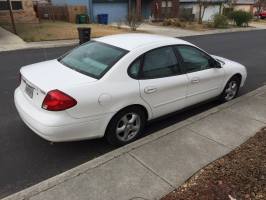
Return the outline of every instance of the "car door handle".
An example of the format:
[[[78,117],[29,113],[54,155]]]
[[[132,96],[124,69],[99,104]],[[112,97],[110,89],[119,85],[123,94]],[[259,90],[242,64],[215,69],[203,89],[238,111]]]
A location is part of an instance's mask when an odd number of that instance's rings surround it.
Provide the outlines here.
[[[157,91],[157,88],[153,87],[146,87],[144,90],[144,92],[148,94],[153,93]]]
[[[192,78],[191,83],[194,84],[199,83],[200,82],[199,78]]]

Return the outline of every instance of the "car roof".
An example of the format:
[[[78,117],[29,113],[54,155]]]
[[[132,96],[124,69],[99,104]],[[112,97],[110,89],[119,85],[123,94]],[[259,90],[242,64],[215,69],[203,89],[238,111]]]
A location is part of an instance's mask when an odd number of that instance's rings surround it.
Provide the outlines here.
[[[134,33],[130,34],[120,34],[102,37],[94,40],[97,41],[105,43],[111,45],[130,51],[139,47],[147,46],[156,43],[160,43],[163,45],[162,46],[170,43],[175,44],[190,44],[190,43],[180,39],[164,36],[149,34]]]

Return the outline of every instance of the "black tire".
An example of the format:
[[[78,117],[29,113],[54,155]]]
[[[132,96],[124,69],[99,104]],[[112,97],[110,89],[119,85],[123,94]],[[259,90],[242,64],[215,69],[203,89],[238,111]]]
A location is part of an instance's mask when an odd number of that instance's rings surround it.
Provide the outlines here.
[[[238,76],[233,76],[227,83],[221,95],[220,96],[220,101],[225,102],[231,101],[233,99],[237,97],[239,91],[241,80],[242,79]],[[232,92],[231,96],[227,93],[229,93],[227,89],[231,88],[230,87],[230,83],[231,85],[232,83],[236,84],[234,93]]]
[[[146,115],[144,111],[141,108],[137,107],[130,107],[125,109],[124,109],[117,113],[111,120],[106,130],[105,137],[108,142],[109,143],[115,146],[122,146],[126,144],[130,143],[136,140],[142,133],[146,123]],[[123,135],[118,135],[121,133],[117,133],[119,126],[124,127],[123,125],[124,121],[121,119],[124,118],[126,115],[126,119],[127,118],[134,115],[137,115],[139,118],[138,122],[139,121],[140,122],[139,126],[139,130],[133,133],[133,132],[131,129],[132,133],[131,134],[135,136],[131,138],[130,139],[129,137],[127,141],[123,141],[122,139]],[[125,130],[122,134],[126,135]],[[130,135],[130,131],[126,134]],[[128,126],[126,125],[125,125],[126,127]]]

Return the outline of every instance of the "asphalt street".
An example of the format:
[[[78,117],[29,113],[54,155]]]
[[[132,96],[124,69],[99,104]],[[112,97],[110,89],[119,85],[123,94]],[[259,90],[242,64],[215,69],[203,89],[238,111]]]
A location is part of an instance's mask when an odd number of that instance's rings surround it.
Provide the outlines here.
[[[0,198],[16,192],[74,167],[114,149],[102,139],[87,141],[62,143],[52,144],[42,139],[36,135],[22,123],[15,109],[13,101],[13,93],[18,84],[18,72],[20,67],[29,64],[55,58],[72,48],[71,47],[43,49],[20,50],[0,53]],[[187,37],[185,39],[197,45],[210,53],[228,58],[244,64],[247,68],[248,72],[248,78],[245,87],[240,91],[240,95],[249,92],[266,83],[266,31],[253,31],[249,32],[230,33],[211,35]],[[156,131],[180,121],[217,105],[217,102],[210,102],[203,105],[199,105],[193,108],[162,118],[150,123],[147,127],[144,135],[151,134]]]

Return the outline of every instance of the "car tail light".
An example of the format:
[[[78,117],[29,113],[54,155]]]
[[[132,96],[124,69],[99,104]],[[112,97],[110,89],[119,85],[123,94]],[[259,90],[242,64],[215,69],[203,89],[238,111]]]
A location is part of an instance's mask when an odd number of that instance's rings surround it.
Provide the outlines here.
[[[53,90],[49,92],[48,92],[43,102],[42,107],[44,109],[51,111],[60,111],[68,109],[76,105],[77,103],[77,101],[73,98],[59,90]]]

